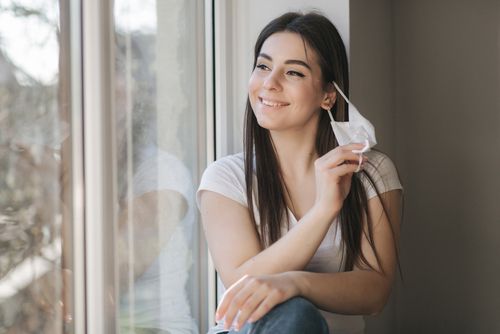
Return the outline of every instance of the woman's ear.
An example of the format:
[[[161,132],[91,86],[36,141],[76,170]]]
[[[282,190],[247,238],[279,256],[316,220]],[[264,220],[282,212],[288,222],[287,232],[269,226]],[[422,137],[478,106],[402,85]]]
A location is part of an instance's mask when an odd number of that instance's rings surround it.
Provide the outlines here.
[[[336,92],[333,84],[329,83],[328,82],[327,88],[325,92],[325,94],[321,104],[321,108],[326,110],[330,110],[334,105],[336,100]]]

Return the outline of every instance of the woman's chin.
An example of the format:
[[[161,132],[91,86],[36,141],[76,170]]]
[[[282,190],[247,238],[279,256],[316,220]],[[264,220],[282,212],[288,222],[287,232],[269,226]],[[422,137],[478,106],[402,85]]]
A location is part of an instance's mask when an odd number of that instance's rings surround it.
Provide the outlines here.
[[[270,131],[279,130],[280,126],[274,122],[270,120],[267,119],[257,118],[257,122],[259,125],[261,127]]]

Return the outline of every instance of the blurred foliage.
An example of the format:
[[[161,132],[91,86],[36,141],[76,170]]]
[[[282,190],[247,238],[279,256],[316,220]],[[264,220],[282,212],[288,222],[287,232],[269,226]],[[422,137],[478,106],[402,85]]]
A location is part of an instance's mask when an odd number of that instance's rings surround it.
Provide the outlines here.
[[[46,273],[40,277],[34,277],[30,284],[12,296],[0,301],[0,333],[57,333],[56,326],[61,327],[61,312],[58,306],[61,294],[60,258],[55,259],[43,253],[47,246],[52,245],[60,239],[62,214],[61,199],[61,144],[68,135],[68,125],[61,122],[59,112],[59,85],[46,85],[32,78],[22,68],[15,66],[6,54],[2,44],[2,31],[0,31],[0,283],[9,284],[8,278],[20,264],[36,257],[49,262],[55,270]],[[44,14],[43,8],[30,8],[13,1],[9,6],[0,6],[1,12],[10,11],[19,21],[36,15],[41,22],[52,24]],[[52,25],[55,35],[58,28]]]

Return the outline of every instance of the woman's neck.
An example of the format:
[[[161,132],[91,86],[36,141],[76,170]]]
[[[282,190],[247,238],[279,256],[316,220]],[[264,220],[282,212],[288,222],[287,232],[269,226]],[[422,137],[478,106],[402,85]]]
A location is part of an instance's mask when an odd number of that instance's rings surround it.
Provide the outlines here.
[[[315,145],[316,136],[316,132],[310,131],[297,131],[275,132],[271,131],[271,137],[275,146],[278,160],[280,164],[284,179],[299,179],[310,173],[314,167],[314,161],[318,158]]]

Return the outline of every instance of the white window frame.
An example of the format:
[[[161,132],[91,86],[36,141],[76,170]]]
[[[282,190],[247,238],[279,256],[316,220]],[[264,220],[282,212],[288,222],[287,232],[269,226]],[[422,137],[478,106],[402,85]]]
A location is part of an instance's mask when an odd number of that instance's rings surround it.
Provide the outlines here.
[[[113,19],[112,1],[84,0],[82,4],[83,109],[84,178],[85,182],[85,242],[86,332],[98,334],[116,333],[116,318],[117,289],[115,285],[115,279],[117,271],[114,259],[115,249],[114,241],[116,221],[116,180],[114,143],[113,80]]]
[[[71,89],[70,93],[71,107],[71,159],[72,211],[72,223],[73,273],[72,277],[73,291],[73,311],[72,318],[74,322],[74,333],[86,333],[85,290],[85,240],[83,237],[85,234],[84,178],[83,123],[82,50],[81,28],[82,24],[81,17],[81,0],[69,0],[70,58],[70,67]]]

